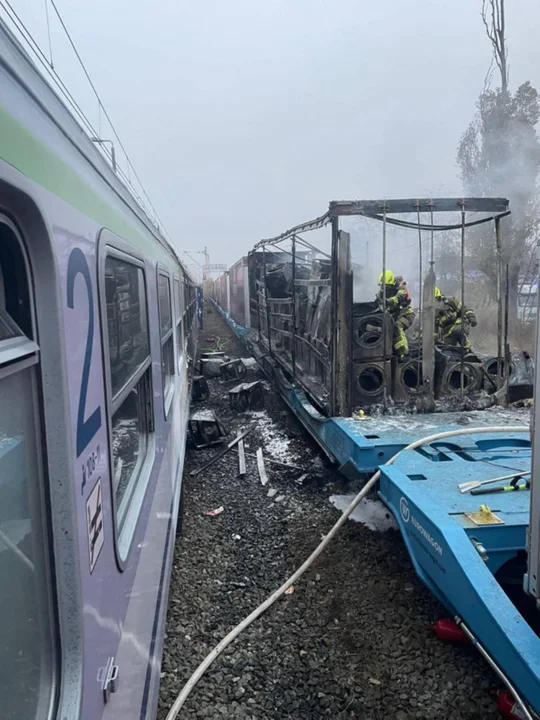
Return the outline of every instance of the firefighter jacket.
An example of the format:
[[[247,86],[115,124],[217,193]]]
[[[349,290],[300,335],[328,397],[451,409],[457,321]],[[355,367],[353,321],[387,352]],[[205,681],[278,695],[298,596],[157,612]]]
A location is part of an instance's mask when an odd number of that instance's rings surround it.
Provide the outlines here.
[[[437,323],[442,329],[447,331],[457,324],[461,324],[463,318],[474,328],[477,324],[477,320],[474,311],[465,305],[462,307],[461,301],[454,297],[447,297],[443,302],[443,306],[437,316]]]
[[[411,304],[410,294],[407,287],[404,285],[390,284],[392,285],[386,285],[386,309],[392,316],[395,319],[405,310],[409,308]],[[383,289],[381,285],[377,294],[376,299],[382,310],[383,296]]]

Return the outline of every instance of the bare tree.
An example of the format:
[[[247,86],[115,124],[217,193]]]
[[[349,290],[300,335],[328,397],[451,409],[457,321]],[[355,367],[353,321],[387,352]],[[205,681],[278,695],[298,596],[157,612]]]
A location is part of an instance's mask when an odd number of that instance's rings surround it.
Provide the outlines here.
[[[505,0],[482,0],[482,18],[486,31],[488,37],[492,45],[493,57],[501,75],[501,88],[504,95],[508,93],[509,72],[508,59],[508,50],[505,35]]]
[[[490,88],[492,67],[488,73],[483,90],[478,98],[476,115],[462,137],[458,147],[457,159],[465,191],[475,194],[509,197],[512,215],[504,221],[503,247],[500,260],[497,254],[491,228],[482,227],[472,234],[475,241],[472,250],[474,263],[491,281],[491,291],[495,296],[500,279],[500,261],[509,265],[510,293],[510,319],[513,323],[517,318],[517,295],[521,276],[527,273],[527,262],[539,231],[539,202],[537,180],[540,169],[540,142],[535,128],[540,118],[540,96],[529,82],[524,82],[512,93],[509,87],[508,49],[506,43],[505,7],[504,0],[482,0],[482,20],[492,47],[493,61],[500,73],[500,87]]]

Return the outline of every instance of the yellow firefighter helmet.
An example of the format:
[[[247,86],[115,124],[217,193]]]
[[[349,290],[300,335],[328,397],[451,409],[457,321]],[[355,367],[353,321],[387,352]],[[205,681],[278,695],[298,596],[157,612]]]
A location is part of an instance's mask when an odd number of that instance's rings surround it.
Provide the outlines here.
[[[395,280],[395,276],[391,270],[386,270],[384,274],[385,279],[385,283],[386,285],[390,285],[394,284]],[[381,285],[383,281],[383,273],[380,273],[378,281],[379,285]]]

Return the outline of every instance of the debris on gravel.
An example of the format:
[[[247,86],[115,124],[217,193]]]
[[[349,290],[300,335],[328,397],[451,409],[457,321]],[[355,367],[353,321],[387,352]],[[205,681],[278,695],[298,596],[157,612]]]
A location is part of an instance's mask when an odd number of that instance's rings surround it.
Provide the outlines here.
[[[294,592],[283,596],[217,659],[196,687],[180,713],[180,718],[243,718],[266,720],[323,718],[475,720],[499,717],[491,691],[498,684],[492,672],[472,647],[445,645],[427,627],[448,614],[416,577],[398,531],[372,531],[361,516],[358,522],[347,522],[323,554],[294,586]],[[209,377],[210,399],[193,404],[193,410],[213,410],[227,430],[226,444],[257,419],[257,426],[245,440],[247,475],[238,477],[238,448],[234,448],[195,478],[189,472],[207,463],[219,447],[186,452],[183,533],[176,542],[161,678],[158,720],[163,720],[187,679],[216,644],[290,575],[304,561],[339,517],[329,499],[355,490],[321,456],[316,446],[271,387],[267,393],[265,411],[240,413],[230,408],[228,394],[232,382]],[[230,358],[245,358],[246,352],[215,310],[205,315],[206,330],[201,335],[201,351],[209,350],[207,336],[220,336],[220,346]],[[266,458],[308,468],[317,460],[321,474],[297,485],[299,470],[266,462],[269,484],[261,486],[255,455],[260,446]],[[223,511],[208,518],[205,512],[223,507]]]

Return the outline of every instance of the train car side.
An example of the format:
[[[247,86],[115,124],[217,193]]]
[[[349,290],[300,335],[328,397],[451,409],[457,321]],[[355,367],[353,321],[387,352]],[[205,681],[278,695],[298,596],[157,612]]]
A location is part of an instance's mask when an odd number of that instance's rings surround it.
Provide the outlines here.
[[[195,288],[176,255],[145,218],[99,154],[5,29],[0,27],[0,397],[0,464],[3,469],[0,489],[5,498],[0,523],[0,563],[9,567],[12,582],[4,592],[2,628],[9,637],[0,656],[1,674],[11,682],[0,686],[1,702],[5,718],[150,718],[155,716],[168,587],[180,497],[189,401],[189,356],[195,352]]]

